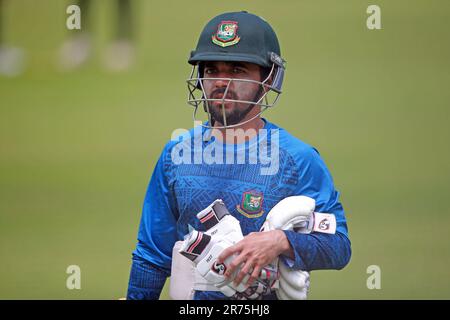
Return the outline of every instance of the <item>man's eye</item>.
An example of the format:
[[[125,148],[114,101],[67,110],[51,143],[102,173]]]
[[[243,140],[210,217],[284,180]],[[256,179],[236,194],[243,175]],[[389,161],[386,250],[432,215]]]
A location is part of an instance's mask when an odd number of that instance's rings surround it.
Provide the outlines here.
[[[242,73],[245,71],[243,69],[239,68],[233,68],[233,73]]]
[[[214,69],[208,68],[210,69],[205,69],[205,73],[207,74],[211,74],[214,73]]]

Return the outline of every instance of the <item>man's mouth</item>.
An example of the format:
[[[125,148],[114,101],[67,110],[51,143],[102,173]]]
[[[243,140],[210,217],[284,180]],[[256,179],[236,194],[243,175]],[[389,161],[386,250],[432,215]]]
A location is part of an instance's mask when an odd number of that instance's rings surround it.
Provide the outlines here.
[[[228,100],[236,100],[235,96],[234,96],[233,92],[227,92],[227,94],[225,97],[224,94],[226,92],[219,92],[214,94],[213,94],[212,98],[216,101],[212,101],[213,104],[216,105],[221,105],[223,101],[223,103],[228,106],[229,105],[233,102],[231,101],[225,101]]]
[[[223,99],[224,95],[223,93],[219,93],[215,95],[214,98],[215,99]],[[233,98],[231,94],[227,94],[226,98],[224,99],[231,99]]]
[[[223,101],[222,103],[222,100],[217,100],[219,101],[212,101],[212,106],[215,107],[221,107],[223,105],[225,109],[230,109],[232,106],[232,102],[228,101]]]
[[[213,106],[222,106],[222,104],[227,108],[231,107],[232,103],[232,101],[226,101],[229,100],[235,99],[234,98],[233,94],[229,93],[228,92],[225,98],[224,97],[224,93],[218,93],[213,95],[213,99],[215,99],[212,103]],[[226,98],[228,100],[225,100]],[[222,100],[223,98],[224,100]]]

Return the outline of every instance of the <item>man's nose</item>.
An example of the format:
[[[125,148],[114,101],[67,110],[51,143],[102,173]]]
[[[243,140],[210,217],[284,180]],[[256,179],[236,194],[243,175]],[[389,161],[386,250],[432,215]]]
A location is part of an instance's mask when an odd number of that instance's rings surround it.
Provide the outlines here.
[[[225,88],[229,85],[230,81],[229,79],[222,79],[225,78],[229,78],[223,75],[221,75],[218,77],[220,78],[215,80],[214,85],[217,88]]]

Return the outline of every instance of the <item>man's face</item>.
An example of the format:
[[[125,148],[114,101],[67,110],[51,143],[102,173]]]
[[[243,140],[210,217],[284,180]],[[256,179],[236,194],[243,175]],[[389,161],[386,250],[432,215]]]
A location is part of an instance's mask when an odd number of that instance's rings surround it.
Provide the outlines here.
[[[229,78],[238,80],[242,79],[247,80],[262,81],[260,66],[252,63],[240,62],[205,62],[203,86],[208,99],[222,99],[228,85],[229,87],[225,99],[229,99],[256,102],[261,98],[263,91],[262,86],[256,83],[240,81],[219,80],[213,78]],[[208,101],[209,112],[211,113],[211,118],[223,125],[224,123],[222,105],[224,106],[227,125],[234,125],[244,121],[247,116],[255,116],[252,114],[259,111],[260,107],[253,104],[239,102],[225,101]]]

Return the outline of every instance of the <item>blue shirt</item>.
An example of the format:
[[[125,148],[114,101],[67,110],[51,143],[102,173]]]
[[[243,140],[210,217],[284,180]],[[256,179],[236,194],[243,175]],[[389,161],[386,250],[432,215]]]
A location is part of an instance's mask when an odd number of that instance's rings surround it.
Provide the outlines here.
[[[299,234],[292,231],[284,231],[294,251],[295,259],[284,259],[291,268],[309,271],[323,269],[341,269],[349,262],[351,254],[350,244],[344,211],[339,199],[339,192],[335,189],[332,177],[316,149],[289,134],[287,131],[263,119],[266,125],[258,136],[245,143],[239,144],[226,144],[212,138],[203,141],[202,137],[207,136],[207,129],[200,127],[195,128],[166,145],[156,165],[145,196],[136,249],[133,253],[133,261],[128,292],[128,299],[157,299],[166,279],[170,274],[172,249],[176,241],[181,240],[190,231],[189,226],[201,231],[204,230],[195,215],[217,199],[222,199],[232,215],[239,220],[243,234],[259,231],[270,209],[281,200],[289,196],[303,195],[316,199],[316,212],[334,213],[337,223],[337,231],[335,235],[317,233],[307,234]],[[226,298],[221,293],[197,292],[196,299],[207,299]]]

